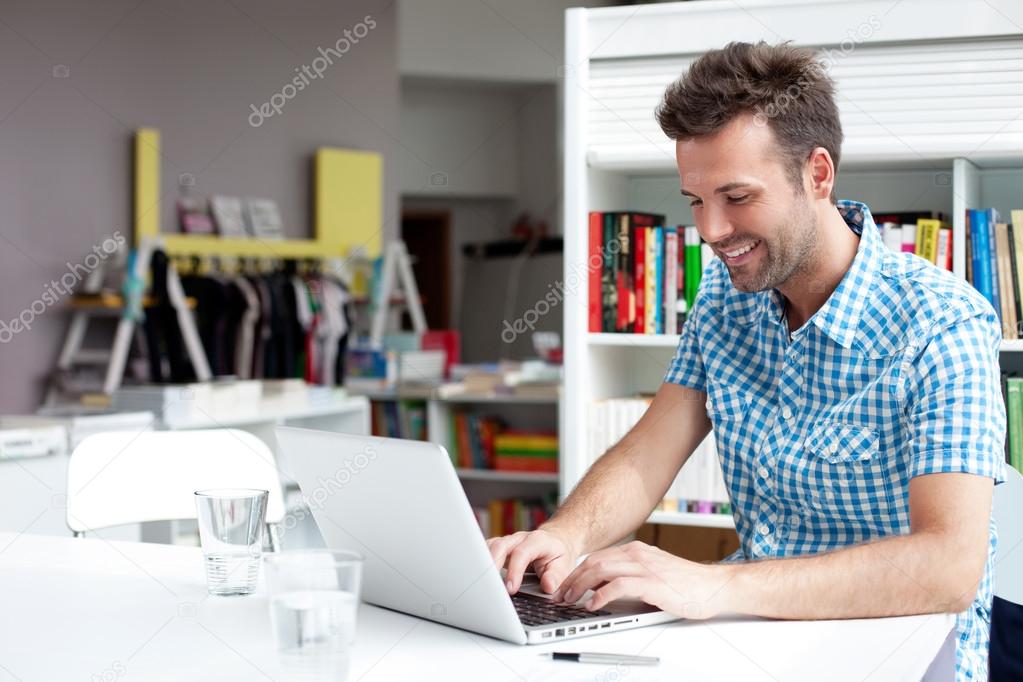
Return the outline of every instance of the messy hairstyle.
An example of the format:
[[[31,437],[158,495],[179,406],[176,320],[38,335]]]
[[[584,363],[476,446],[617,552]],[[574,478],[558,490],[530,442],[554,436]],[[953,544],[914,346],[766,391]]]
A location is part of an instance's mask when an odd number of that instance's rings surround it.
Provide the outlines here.
[[[821,146],[828,151],[837,170],[843,135],[834,93],[834,83],[813,51],[788,44],[770,45],[762,41],[757,43],[733,42],[721,49],[708,52],[696,59],[682,76],[668,87],[655,113],[658,123],[666,135],[674,140],[692,139],[715,133],[741,114],[753,114],[755,122],[769,126],[777,142],[788,177],[800,194],[803,190],[802,170],[813,149]]]

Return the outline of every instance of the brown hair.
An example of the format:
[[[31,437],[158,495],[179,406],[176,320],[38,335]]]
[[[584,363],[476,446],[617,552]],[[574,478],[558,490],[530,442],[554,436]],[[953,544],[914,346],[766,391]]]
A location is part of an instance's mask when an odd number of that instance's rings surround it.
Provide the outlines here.
[[[834,98],[834,83],[812,50],[794,47],[787,43],[770,45],[762,41],[757,43],[732,42],[721,49],[707,52],[693,62],[686,73],[668,87],[655,113],[658,122],[665,134],[674,140],[694,138],[715,133],[740,114],[749,113],[769,126],[781,149],[786,170],[798,193],[802,193],[802,169],[814,147],[822,147],[828,151],[837,170],[843,136],[837,107]]]

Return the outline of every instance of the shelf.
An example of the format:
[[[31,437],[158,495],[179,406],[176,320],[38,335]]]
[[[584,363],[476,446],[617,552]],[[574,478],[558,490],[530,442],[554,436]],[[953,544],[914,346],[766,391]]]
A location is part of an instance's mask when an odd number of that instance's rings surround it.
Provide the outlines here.
[[[162,249],[170,256],[225,256],[282,259],[317,259],[341,256],[340,252],[334,253],[328,245],[315,240],[290,239],[282,240],[271,240],[255,238],[233,238],[214,236],[171,234],[161,234]]]
[[[588,333],[587,340],[590,345],[603,346],[638,347],[655,347],[674,348],[678,346],[680,335],[652,334],[599,333]]]
[[[1023,352],[1023,340],[1003,340],[999,349],[1003,352]]]
[[[231,428],[263,423],[280,424],[286,421],[337,415],[356,412],[366,409],[362,396],[350,396],[342,399],[323,403],[312,402],[305,406],[287,407],[283,409],[264,405],[259,411],[221,415],[184,420],[159,421],[161,428],[169,430],[184,430],[210,428]]]
[[[654,511],[646,522],[654,524],[718,528],[734,528],[733,516],[726,514],[692,513],[686,512],[668,512]]]
[[[541,397],[533,396],[523,396],[512,394],[455,394],[446,396],[440,396],[435,398],[441,402],[450,403],[484,403],[507,404],[545,404],[554,405],[560,399],[556,396]]]
[[[499,481],[541,483],[558,484],[558,474],[545,472],[529,472],[499,471],[483,469],[457,468],[456,472],[460,479],[465,480]]]

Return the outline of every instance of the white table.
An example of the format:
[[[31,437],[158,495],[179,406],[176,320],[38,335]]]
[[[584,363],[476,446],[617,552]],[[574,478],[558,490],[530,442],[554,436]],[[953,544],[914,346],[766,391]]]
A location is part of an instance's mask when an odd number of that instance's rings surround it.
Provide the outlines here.
[[[0,680],[212,680],[279,680],[277,659],[270,633],[266,596],[261,591],[246,597],[207,597],[198,549],[163,545],[0,533]],[[521,647],[362,604],[350,680],[485,680],[676,680],[919,680],[948,640],[954,619],[947,615],[847,621],[783,622],[754,619],[684,622],[570,641],[555,645]],[[548,661],[537,654],[551,649],[601,651],[661,656],[659,667],[625,669]],[[947,666],[936,679],[951,679]]]

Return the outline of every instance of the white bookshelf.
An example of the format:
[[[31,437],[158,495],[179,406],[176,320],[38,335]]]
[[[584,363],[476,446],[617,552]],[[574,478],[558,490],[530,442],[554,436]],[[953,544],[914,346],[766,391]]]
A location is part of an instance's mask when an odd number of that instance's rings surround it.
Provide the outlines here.
[[[876,212],[940,209],[952,218],[954,230],[954,273],[965,276],[964,220],[966,208],[995,206],[1007,220],[1011,208],[1023,208],[1023,91],[1023,14],[1019,8],[1001,10],[982,0],[743,0],[708,0],[697,2],[567,10],[563,122],[563,211],[566,283],[586,272],[588,211],[639,210],[666,214],[668,224],[694,224],[687,204],[679,195],[673,143],[660,132],[652,113],[666,88],[697,55],[733,40],[779,42],[831,48],[845,138],[837,188],[838,196],[865,201]],[[561,437],[561,491],[564,496],[587,470],[587,406],[595,400],[657,390],[679,337],[587,332],[587,289],[584,283],[567,289],[564,309],[565,383]],[[731,516],[654,512],[651,523],[723,527],[733,526]],[[1023,341],[1003,342],[1002,365],[1023,364]],[[851,34],[858,39],[845,51]]]

